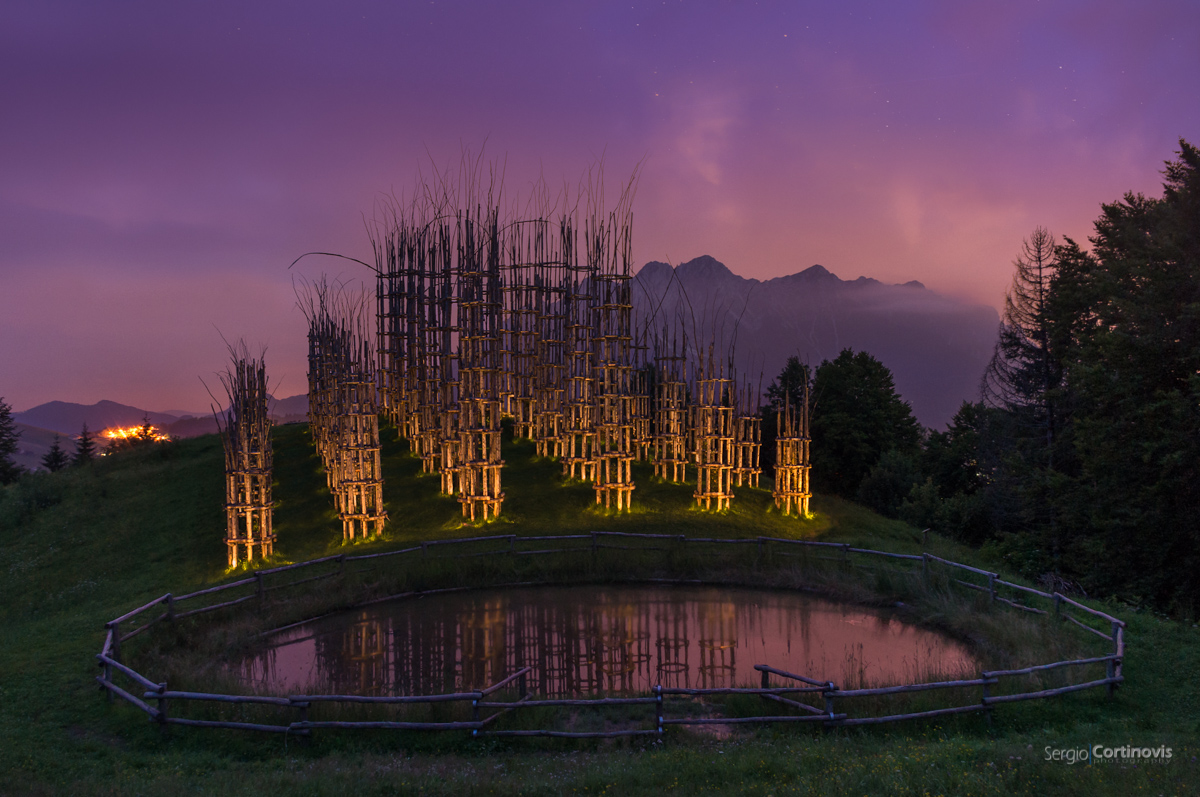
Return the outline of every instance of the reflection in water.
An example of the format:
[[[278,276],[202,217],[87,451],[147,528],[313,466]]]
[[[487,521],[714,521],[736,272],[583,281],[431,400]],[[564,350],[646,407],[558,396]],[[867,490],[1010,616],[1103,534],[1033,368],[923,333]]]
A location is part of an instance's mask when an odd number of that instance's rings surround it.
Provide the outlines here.
[[[244,661],[240,675],[268,691],[380,695],[423,694],[482,688],[529,664],[529,688],[545,696],[649,690],[655,684],[676,687],[713,687],[758,685],[757,662],[839,684],[843,689],[974,673],[975,663],[962,645],[872,610],[848,606],[797,593],[734,588],[696,588],[584,586],[472,591],[401,600],[315,621],[272,637],[271,647]]]

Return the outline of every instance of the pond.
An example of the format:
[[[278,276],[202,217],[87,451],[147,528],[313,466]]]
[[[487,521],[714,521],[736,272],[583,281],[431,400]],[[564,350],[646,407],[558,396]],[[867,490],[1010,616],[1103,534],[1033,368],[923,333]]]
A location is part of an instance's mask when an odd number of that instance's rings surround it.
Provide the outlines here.
[[[889,612],[848,605],[797,592],[747,588],[607,585],[596,586],[481,589],[401,599],[314,620],[280,633],[235,668],[246,684],[273,694],[326,693],[373,695],[427,694],[484,688],[529,665],[528,689],[547,696],[647,691],[655,685],[696,688],[760,685],[757,663],[852,688],[975,674],[977,663],[964,644],[900,621]]]

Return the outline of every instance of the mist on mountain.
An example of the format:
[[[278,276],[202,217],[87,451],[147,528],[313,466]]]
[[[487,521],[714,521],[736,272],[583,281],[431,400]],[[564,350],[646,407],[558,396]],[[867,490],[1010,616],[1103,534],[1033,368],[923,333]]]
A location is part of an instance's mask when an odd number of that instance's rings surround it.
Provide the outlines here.
[[[660,331],[665,327],[686,330],[690,345],[721,354],[731,349],[739,380],[764,390],[781,371],[790,355],[816,366],[847,348],[869,352],[892,371],[897,389],[924,426],[942,429],[965,400],[978,400],[980,379],[992,354],[999,322],[995,309],[943,296],[914,281],[892,286],[866,277],[844,281],[819,264],[794,274],[763,281],[741,277],[711,256],[702,256],[673,267],[663,262],[647,262],[633,280],[633,301],[638,323]]]

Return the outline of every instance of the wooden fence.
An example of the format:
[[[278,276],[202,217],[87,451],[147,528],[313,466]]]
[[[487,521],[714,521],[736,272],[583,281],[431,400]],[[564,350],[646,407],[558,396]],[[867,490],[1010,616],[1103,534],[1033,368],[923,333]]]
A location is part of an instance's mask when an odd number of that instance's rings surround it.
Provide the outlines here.
[[[119,697],[140,709],[164,728],[172,724],[310,735],[316,728],[469,731],[475,736],[536,736],[591,738],[661,734],[667,725],[821,722],[824,727],[863,725],[990,710],[997,704],[1050,697],[1105,686],[1110,694],[1124,680],[1125,622],[1056,592],[1049,593],[1000,579],[998,574],[928,554],[901,554],[853,547],[848,544],[764,537],[732,539],[596,531],[588,534],[527,537],[507,535],[429,541],[400,550],[362,555],[341,554],[253,572],[251,577],[178,596],[167,593],[105,624],[105,641],[97,659],[102,672],[95,679],[110,698]],[[160,623],[233,607],[252,600],[265,600],[268,593],[342,575],[351,565],[360,571],[382,565],[391,557],[450,558],[505,555],[517,557],[572,553],[596,556],[604,550],[674,552],[705,546],[752,548],[756,557],[812,555],[848,566],[865,566],[864,557],[900,561],[928,578],[934,568],[942,568],[950,583],[987,594],[990,601],[1022,611],[1057,617],[1113,644],[1111,654],[1008,670],[982,671],[978,678],[858,689],[841,689],[835,684],[759,664],[760,688],[653,688],[648,696],[534,700],[526,687],[529,666],[484,689],[435,695],[387,696],[329,695],[259,696],[173,691],[122,663],[122,644]],[[599,732],[572,732],[548,730],[497,730],[491,726],[502,715],[530,708],[637,706],[653,707],[647,727]],[[359,721],[311,721],[307,714],[313,703],[382,706],[442,703],[470,704],[471,721],[417,722],[381,720]],[[740,717],[666,716],[666,700],[710,695],[751,695],[801,713]],[[852,716],[849,710],[858,698],[891,696],[936,690],[979,689],[979,699],[966,704],[915,712]],[[184,701],[275,706],[296,718],[274,724],[185,718],[171,715],[170,705]],[[1105,664],[1106,677],[1038,691],[994,694],[1003,681],[1046,671]],[[268,577],[307,571],[316,573],[283,583],[268,585]],[[440,553],[457,545],[488,544],[488,550],[465,553]],[[379,598],[372,603],[454,590],[426,590]],[[181,604],[215,596],[217,602],[180,611]],[[1020,598],[1045,600],[1046,608],[1025,604]],[[503,691],[514,695],[510,700],[486,699]],[[267,632],[274,633],[307,622],[312,618]],[[772,677],[789,685],[771,686]],[[817,706],[794,698],[817,699]]]

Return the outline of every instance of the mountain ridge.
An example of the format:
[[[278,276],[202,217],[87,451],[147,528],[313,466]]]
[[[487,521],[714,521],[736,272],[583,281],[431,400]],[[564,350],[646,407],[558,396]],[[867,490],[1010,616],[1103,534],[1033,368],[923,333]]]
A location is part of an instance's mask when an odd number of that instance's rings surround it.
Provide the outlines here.
[[[964,400],[978,400],[978,384],[994,347],[999,321],[995,308],[972,304],[938,294],[916,280],[893,285],[866,276],[846,281],[818,263],[795,273],[765,280],[741,277],[719,261],[706,254],[674,267],[659,261],[648,262],[634,277],[633,303],[640,322],[653,317],[652,334],[666,324],[682,325],[693,342],[714,343],[718,352],[733,345],[735,368],[752,383],[766,387],[779,374],[789,356],[798,356],[815,367],[824,360],[832,360],[845,348],[869,352],[892,371],[898,392],[910,404],[919,422],[934,429],[947,424]]]

